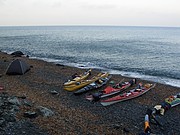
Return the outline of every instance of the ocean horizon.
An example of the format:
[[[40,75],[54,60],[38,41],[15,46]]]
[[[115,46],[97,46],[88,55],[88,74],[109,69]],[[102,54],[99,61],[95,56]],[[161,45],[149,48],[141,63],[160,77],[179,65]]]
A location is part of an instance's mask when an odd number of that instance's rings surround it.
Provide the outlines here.
[[[83,68],[95,68],[103,71],[107,71],[112,74],[119,74],[123,76],[140,78],[146,80],[152,81],[177,87],[180,87],[180,27],[174,27],[134,26],[0,26],[0,50],[4,52],[11,53],[15,51],[21,51],[32,58],[40,59],[58,64],[62,64],[74,67]]]

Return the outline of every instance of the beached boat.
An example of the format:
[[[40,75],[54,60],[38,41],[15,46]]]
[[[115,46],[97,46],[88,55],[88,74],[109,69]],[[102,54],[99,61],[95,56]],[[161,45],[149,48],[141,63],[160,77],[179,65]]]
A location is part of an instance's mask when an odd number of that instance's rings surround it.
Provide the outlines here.
[[[107,87],[103,90],[96,93],[91,94],[86,96],[86,99],[92,101],[97,101],[101,99],[102,98],[114,95],[123,91],[124,90],[125,90],[131,86],[136,83],[136,79],[133,79],[127,82],[128,81],[121,81],[114,86],[109,86]]]
[[[92,78],[88,80],[82,80],[77,82],[73,84],[64,86],[64,90],[70,91],[74,91],[82,88],[86,86],[86,85],[90,85],[89,84],[94,82],[100,79],[101,78],[106,77],[106,76],[110,74],[108,73],[100,73],[96,76],[95,76]]]
[[[180,93],[178,93],[178,94],[170,96],[171,97],[166,98],[164,102],[168,103],[168,105],[169,103],[171,107],[172,107],[176,106],[180,104]]]
[[[138,88],[136,88],[132,90],[131,90],[128,92],[126,92],[122,94],[116,96],[105,100],[102,100],[101,103],[103,106],[107,106],[113,104],[123,101],[135,98],[140,96],[144,94],[150,90],[155,87],[156,84],[145,84],[144,86],[140,86],[139,84]]]
[[[76,74],[72,75],[72,79],[69,79],[66,83],[65,81],[64,86],[72,85],[73,84],[77,82],[85,79],[90,75],[91,75],[91,69],[90,69],[82,74],[78,75]]]
[[[74,92],[75,95],[79,95],[86,92],[96,89],[97,89],[105,85],[106,83],[107,85],[107,83],[110,79],[112,76],[108,74],[107,75],[100,78],[96,81],[91,83],[90,84],[86,86],[81,89],[77,90],[79,91]]]
[[[173,107],[178,106],[176,105],[180,105],[180,93],[176,93],[178,94],[172,95],[167,98],[162,102],[161,103],[161,104],[154,106],[154,108],[152,110],[150,109],[147,110],[147,113],[150,117],[151,115],[152,120],[153,118],[155,123],[156,122],[157,126],[158,124],[160,128],[163,129],[163,125],[165,124],[164,117],[162,117],[165,113],[167,111]]]
[[[162,115],[164,115],[165,111],[169,110],[171,108],[176,106],[180,104],[180,93],[177,93],[177,94],[170,96],[163,101],[160,105],[156,105],[154,108],[153,114],[156,114],[157,112],[161,114]]]

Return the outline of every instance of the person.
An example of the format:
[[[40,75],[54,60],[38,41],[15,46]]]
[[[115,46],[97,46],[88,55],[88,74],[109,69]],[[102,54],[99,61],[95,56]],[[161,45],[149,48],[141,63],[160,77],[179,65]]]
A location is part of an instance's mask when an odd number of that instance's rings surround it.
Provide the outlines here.
[[[142,83],[139,83],[137,87],[135,88],[134,92],[140,92],[142,89]]]
[[[104,93],[102,92],[98,92],[100,93],[96,93],[92,94],[93,100],[94,101],[99,101],[100,100],[100,96]]]
[[[72,79],[77,78],[75,77],[79,77],[77,73],[76,73],[72,75]]]
[[[133,79],[128,82],[132,85],[131,86],[134,84],[136,84],[136,79]]]
[[[137,89],[142,89],[142,83],[140,82],[137,87]]]
[[[128,84],[130,84],[131,87],[133,84],[136,84],[136,79],[133,79],[128,82],[124,82],[120,83],[114,87],[116,88],[120,88],[125,85]]]

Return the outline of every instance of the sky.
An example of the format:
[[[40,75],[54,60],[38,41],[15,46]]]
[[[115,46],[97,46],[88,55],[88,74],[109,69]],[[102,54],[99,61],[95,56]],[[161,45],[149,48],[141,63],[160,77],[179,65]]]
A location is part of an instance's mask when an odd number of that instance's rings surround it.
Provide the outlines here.
[[[101,25],[124,26],[161,26],[176,27],[180,27],[180,0],[0,0],[0,26],[19,26],[52,25]]]

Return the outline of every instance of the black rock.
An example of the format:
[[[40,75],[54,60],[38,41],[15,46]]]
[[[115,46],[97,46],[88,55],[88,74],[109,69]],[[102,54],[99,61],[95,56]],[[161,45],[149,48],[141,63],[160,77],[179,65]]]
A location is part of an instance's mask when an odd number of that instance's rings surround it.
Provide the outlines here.
[[[52,110],[51,110],[45,107],[41,106],[37,107],[37,109],[38,113],[45,117],[49,117],[55,114],[54,113]]]
[[[113,127],[113,128],[117,130],[118,129],[122,126],[118,124],[114,124]]]
[[[60,66],[64,67],[64,65],[60,64],[56,64],[56,66]]]
[[[16,57],[22,57],[20,56],[25,55],[20,51],[16,51],[10,54],[13,55]]]
[[[26,99],[26,96],[24,95],[22,96],[18,96],[18,98],[25,99]]]
[[[4,118],[0,118],[0,127],[4,127],[6,123]]]
[[[31,118],[35,118],[39,115],[35,112],[31,112],[29,111],[24,113],[24,117]]]
[[[125,128],[123,128],[123,131],[127,133],[131,132],[130,131],[129,129]]]
[[[27,100],[23,100],[23,104],[26,106],[32,107],[33,105],[31,101]]]
[[[15,116],[13,115],[15,114],[5,113],[3,117],[7,122],[15,122],[16,120]]]

